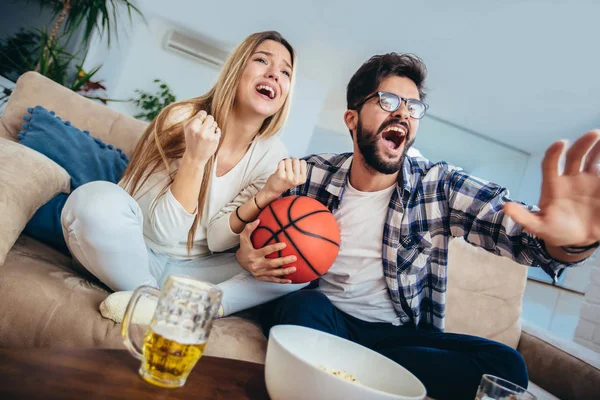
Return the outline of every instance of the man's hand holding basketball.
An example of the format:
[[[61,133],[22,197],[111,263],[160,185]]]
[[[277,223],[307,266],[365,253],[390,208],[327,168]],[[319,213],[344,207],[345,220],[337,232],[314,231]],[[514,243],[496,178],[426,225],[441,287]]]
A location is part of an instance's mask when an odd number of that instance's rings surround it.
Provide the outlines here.
[[[292,263],[296,261],[296,256],[291,256],[268,259],[267,256],[283,249],[287,245],[284,243],[278,243],[266,246],[260,249],[254,249],[251,239],[252,233],[258,226],[261,221],[257,220],[245,226],[240,236],[240,247],[236,253],[237,260],[242,267],[253,275],[256,279],[269,282],[282,283],[292,283],[287,279],[282,279],[283,276],[290,274],[296,271],[295,267],[280,268],[284,265]]]

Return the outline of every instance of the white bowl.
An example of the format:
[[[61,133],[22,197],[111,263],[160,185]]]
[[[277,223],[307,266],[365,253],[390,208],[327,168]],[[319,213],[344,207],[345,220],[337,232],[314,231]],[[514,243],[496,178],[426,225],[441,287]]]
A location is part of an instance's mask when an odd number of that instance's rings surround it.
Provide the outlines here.
[[[265,375],[267,390],[272,400],[321,400],[343,399],[348,400],[423,400],[426,395],[426,388],[415,376],[403,367],[389,359],[367,348],[336,336],[308,328],[290,325],[277,325],[270,330],[265,367]],[[346,380],[327,372],[324,368],[342,371],[353,376],[359,383]]]

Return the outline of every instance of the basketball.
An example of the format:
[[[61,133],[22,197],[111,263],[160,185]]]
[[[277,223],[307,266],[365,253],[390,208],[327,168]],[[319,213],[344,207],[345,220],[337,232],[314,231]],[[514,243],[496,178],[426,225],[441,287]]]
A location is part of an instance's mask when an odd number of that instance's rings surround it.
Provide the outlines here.
[[[340,243],[340,232],[336,220],[329,210],[317,200],[304,196],[291,196],[278,199],[265,208],[258,217],[260,224],[252,234],[251,239],[255,249],[282,242],[286,243],[286,247],[278,252],[270,254],[267,258],[275,258],[296,255],[297,261],[282,267],[295,266],[297,271],[284,277],[295,283],[305,283],[315,280],[327,272],[338,255]]]

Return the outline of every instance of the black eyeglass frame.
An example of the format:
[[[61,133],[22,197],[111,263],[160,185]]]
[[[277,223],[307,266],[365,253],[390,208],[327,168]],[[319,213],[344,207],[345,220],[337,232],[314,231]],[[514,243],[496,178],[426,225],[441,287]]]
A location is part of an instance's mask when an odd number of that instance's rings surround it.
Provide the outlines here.
[[[423,114],[418,117],[410,116],[414,119],[419,119],[423,118],[429,108],[428,104],[420,100],[401,97],[394,93],[383,91],[378,91],[368,96],[360,102],[355,105],[353,109],[357,109],[363,105],[369,100],[377,96],[378,96],[378,103],[381,109],[387,112],[394,112],[400,108],[403,102],[408,106],[408,101],[417,102],[423,104],[424,108]],[[381,103],[382,95],[390,95],[398,98],[398,106],[392,110],[388,110],[383,107]]]

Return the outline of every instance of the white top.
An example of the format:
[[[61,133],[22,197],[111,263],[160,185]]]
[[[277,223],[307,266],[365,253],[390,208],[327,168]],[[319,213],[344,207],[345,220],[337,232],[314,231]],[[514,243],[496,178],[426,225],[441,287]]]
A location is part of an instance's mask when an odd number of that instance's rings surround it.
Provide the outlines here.
[[[255,140],[245,155],[231,170],[221,177],[216,176],[217,161],[214,166],[211,184],[204,207],[201,220],[197,228],[191,252],[187,253],[187,238],[196,214],[189,213],[174,197],[169,187],[165,193],[161,193],[168,182],[168,172],[163,170],[152,175],[134,197],[142,210],[144,218],[143,232],[147,246],[155,252],[178,258],[193,258],[230,249],[239,244],[239,235],[232,231],[229,222],[229,216],[239,206],[251,199],[265,184],[269,176],[276,170],[278,162],[287,156],[285,146],[276,136],[262,140]],[[179,165],[179,159],[171,163],[171,170],[176,171]]]
[[[385,279],[382,257],[383,229],[392,193],[396,188],[395,184],[389,188],[375,192],[362,192],[354,188],[348,181],[345,188],[343,198],[338,209],[333,212],[341,230],[341,243],[338,257],[327,273],[320,279],[319,290],[327,296],[337,308],[359,319],[370,322],[385,322],[399,325],[400,321],[391,301]]]

